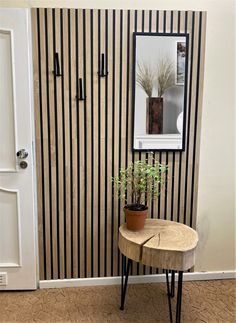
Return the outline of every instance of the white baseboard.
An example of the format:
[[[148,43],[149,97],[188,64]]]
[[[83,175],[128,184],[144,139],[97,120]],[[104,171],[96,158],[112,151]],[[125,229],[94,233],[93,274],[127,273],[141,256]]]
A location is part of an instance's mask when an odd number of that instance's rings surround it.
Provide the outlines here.
[[[97,278],[87,278],[69,279],[47,280],[43,280],[39,281],[39,289],[50,288],[59,288],[72,287],[87,286],[110,285],[119,285],[121,278],[119,277],[101,277]],[[195,281],[208,280],[231,279],[236,279],[236,270],[234,271],[227,271],[221,272],[223,271],[202,272],[184,273],[184,281]],[[134,284],[150,283],[154,283],[165,282],[165,274],[160,274],[158,275],[149,275],[129,276],[129,283]]]

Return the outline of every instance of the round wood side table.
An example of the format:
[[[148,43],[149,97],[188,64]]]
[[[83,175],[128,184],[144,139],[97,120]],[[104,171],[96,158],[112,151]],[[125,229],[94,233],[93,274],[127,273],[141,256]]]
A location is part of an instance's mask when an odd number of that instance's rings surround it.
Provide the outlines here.
[[[170,322],[173,322],[172,317],[171,300],[175,295],[175,272],[178,272],[178,285],[176,309],[176,323],[180,323],[181,317],[182,288],[183,276],[183,272],[193,267],[195,263],[195,251],[198,241],[198,236],[196,231],[186,225],[172,221],[156,219],[147,219],[143,230],[139,231],[132,231],[128,230],[125,222],[119,229],[119,248],[122,254],[121,298],[121,305],[120,309],[123,310],[124,306],[130,268],[132,260],[153,267],[164,269],[166,273],[167,292],[170,318]],[[171,286],[169,283],[169,274],[171,271]],[[128,257],[128,263],[126,260]]]

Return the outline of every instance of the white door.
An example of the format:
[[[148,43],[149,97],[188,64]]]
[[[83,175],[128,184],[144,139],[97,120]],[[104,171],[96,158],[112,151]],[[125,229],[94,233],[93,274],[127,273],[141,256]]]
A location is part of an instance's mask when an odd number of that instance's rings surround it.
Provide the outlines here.
[[[32,77],[31,28],[30,11],[26,9],[6,9],[0,8],[0,290],[21,289],[36,289],[36,257],[35,228],[36,224],[35,207],[35,186],[33,148],[33,110]]]

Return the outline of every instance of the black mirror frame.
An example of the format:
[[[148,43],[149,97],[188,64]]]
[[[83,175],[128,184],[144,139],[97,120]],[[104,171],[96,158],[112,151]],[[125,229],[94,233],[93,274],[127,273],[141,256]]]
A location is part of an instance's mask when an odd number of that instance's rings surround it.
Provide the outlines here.
[[[189,33],[163,33],[141,32],[133,32],[133,65],[132,88],[132,95],[133,117],[133,128],[132,135],[133,133],[132,144],[132,151],[146,152],[161,151],[167,152],[170,151],[185,151],[186,133],[186,123],[187,101],[188,79],[188,75],[189,47]],[[180,149],[140,149],[134,148],[134,134],[135,112],[135,98],[136,78],[136,36],[154,36],[181,37],[185,37],[186,39],[186,55],[185,74],[184,95],[183,118],[183,122],[182,143],[182,148]]]

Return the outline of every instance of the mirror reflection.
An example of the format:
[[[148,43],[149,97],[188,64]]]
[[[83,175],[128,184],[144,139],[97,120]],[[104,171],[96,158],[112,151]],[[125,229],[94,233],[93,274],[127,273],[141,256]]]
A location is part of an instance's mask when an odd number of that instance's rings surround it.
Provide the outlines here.
[[[134,133],[134,138],[133,145],[135,150],[184,150],[184,124],[186,84],[188,39],[188,35],[184,34],[164,34],[142,33],[134,33]]]

